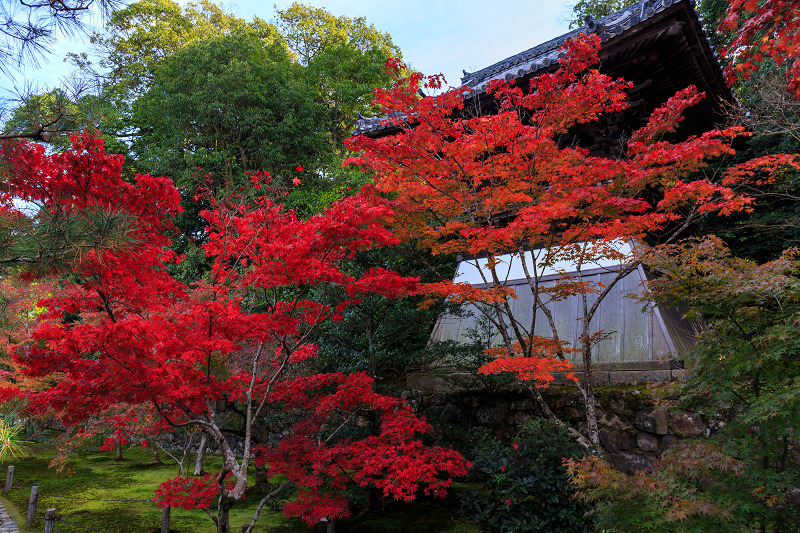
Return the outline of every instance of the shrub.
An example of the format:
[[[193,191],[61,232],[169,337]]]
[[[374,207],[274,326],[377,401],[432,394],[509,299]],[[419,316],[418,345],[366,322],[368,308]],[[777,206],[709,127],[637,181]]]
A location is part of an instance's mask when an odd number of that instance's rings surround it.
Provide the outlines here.
[[[575,487],[570,484],[563,463],[564,459],[582,456],[582,449],[570,439],[567,433],[545,420],[535,420],[521,425],[514,441],[510,445],[495,439],[486,439],[476,450],[473,464],[472,477],[484,484],[482,491],[470,493],[462,498],[462,510],[471,516],[484,532],[511,533],[547,531],[552,532],[566,532],[589,531],[590,525],[587,516],[588,506],[575,497]]]

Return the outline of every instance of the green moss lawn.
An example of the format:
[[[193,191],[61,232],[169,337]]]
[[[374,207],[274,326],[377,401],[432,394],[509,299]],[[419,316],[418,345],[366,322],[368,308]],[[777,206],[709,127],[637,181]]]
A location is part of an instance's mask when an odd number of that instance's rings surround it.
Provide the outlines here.
[[[43,515],[46,509],[55,508],[60,519],[56,529],[61,533],[75,533],[96,530],[112,533],[160,532],[162,511],[152,501],[153,491],[162,481],[177,475],[177,466],[163,458],[165,465],[152,465],[149,450],[134,448],[124,450],[124,460],[117,462],[108,452],[86,453],[74,456],[65,470],[60,473],[47,466],[55,454],[55,449],[37,445],[32,447],[28,455],[1,463],[0,483],[4,482],[8,464],[15,464],[14,488],[2,497],[13,518],[17,519],[22,532],[42,532],[44,527]],[[479,531],[465,521],[459,519],[457,498],[452,497],[445,500],[421,499],[411,504],[388,502],[385,508],[341,521],[337,525],[337,533],[396,533],[463,533]],[[212,533],[216,531],[210,518],[201,510],[188,511],[171,509],[170,531],[176,533]],[[298,519],[288,518],[278,511],[264,510],[254,531],[271,533],[312,532]],[[260,496],[253,491],[231,511],[232,532],[240,531],[241,525],[249,521]],[[32,528],[24,528],[24,519],[32,485],[39,485],[39,501],[36,520]],[[205,467],[208,471],[214,469],[215,456],[208,455]]]

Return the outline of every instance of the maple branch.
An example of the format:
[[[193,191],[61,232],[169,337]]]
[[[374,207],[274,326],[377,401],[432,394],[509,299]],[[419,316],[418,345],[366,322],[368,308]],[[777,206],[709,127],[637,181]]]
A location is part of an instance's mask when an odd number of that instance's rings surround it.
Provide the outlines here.
[[[509,303],[508,302],[508,296],[502,299],[501,305],[504,307],[505,316],[510,323],[518,342],[524,351],[525,339],[519,329],[518,323],[514,317]],[[496,271],[496,264],[492,259],[489,270],[492,276],[492,280],[495,287],[502,286]],[[512,355],[513,349],[511,345],[509,345],[509,355]],[[507,333],[505,333],[504,340],[507,335]]]
[[[396,246],[394,249],[407,258],[411,258],[424,264],[427,268],[430,271],[439,279],[446,279],[425,257],[425,256],[418,251],[417,247]]]
[[[242,468],[246,469],[247,461],[249,457],[252,429],[252,423],[253,419],[252,412],[252,395],[255,383],[259,360],[263,346],[263,342],[259,342],[256,352],[253,358],[251,377],[250,383],[246,395],[246,411],[245,434],[243,449],[243,453]]]
[[[184,422],[176,422],[170,419],[170,417],[161,406],[157,403],[155,399],[151,399],[152,402],[156,410],[159,414],[171,427],[180,428],[191,426],[200,426],[201,428],[208,429],[207,433],[208,433],[216,440],[220,440],[217,438],[222,438],[221,430],[212,422],[208,422],[199,418],[191,419]],[[186,413],[191,415],[191,412],[187,408]]]
[[[262,224],[241,249],[241,251],[233,263],[232,263],[230,271],[222,282],[224,284],[229,281],[229,277],[233,274],[233,270],[236,265],[238,265],[242,258],[249,249],[251,245],[260,234],[260,232],[264,227],[265,222]]]
[[[498,330],[503,338],[504,343],[508,351],[509,355],[513,353],[513,342],[508,332],[508,327],[505,320],[509,315],[504,313],[499,303],[495,302],[490,303],[480,302],[481,303],[494,311],[494,317],[484,308],[480,306],[476,306],[484,317],[492,323]],[[492,272],[494,281],[490,283],[476,257],[474,265],[485,285],[490,288],[500,286],[494,267],[490,268],[490,272]],[[509,318],[513,323],[513,316]],[[490,261],[495,258],[492,255]],[[469,300],[474,304],[475,300]]]
[[[270,500],[281,493],[292,484],[290,481],[285,481],[274,490],[263,497],[256,508],[254,515],[250,523],[243,527],[242,533],[251,533],[256,523],[265,504]]]
[[[154,443],[163,452],[171,458],[178,464],[179,468],[180,476],[185,479],[186,475],[184,465],[187,453],[191,446],[194,436],[193,432],[189,432],[189,437],[185,445],[182,450],[183,452],[180,460],[174,455],[160,443],[151,439],[151,445]]]
[[[663,244],[669,244],[678,238],[689,225],[694,221],[696,216],[698,212],[698,207],[694,204],[691,209],[689,214],[685,217],[684,221],[678,228],[673,231],[669,237],[665,240]]]
[[[748,345],[749,345],[753,354],[757,356],[760,352],[759,348],[754,344],[753,345],[752,335],[748,334],[743,327],[739,321],[729,312],[728,314],[728,318],[740,332]]]
[[[750,401],[748,400],[737,392],[732,386],[731,388],[731,392],[741,401],[746,405],[750,405]]]
[[[565,423],[551,410],[538,389],[527,381],[518,381],[531,393],[537,405],[545,416],[563,430],[567,431],[575,440],[579,444],[587,450],[591,450],[594,446],[588,439],[575,429]]]
[[[329,443],[335,435],[340,430],[355,416],[356,412],[352,411],[347,417],[324,441],[325,444]],[[322,441],[318,438],[318,443],[322,445]]]
[[[539,283],[540,279],[536,267],[536,258],[532,255],[534,271],[534,276],[532,277],[529,271],[525,257],[525,251],[521,244],[518,249],[521,258],[523,270],[536,303],[532,312],[532,322],[530,331],[532,336],[535,330],[535,323],[537,312],[540,308],[548,320],[551,331],[551,334],[558,347],[556,355],[559,359],[563,360],[567,359],[563,351],[562,346],[553,315],[551,311],[543,302],[541,298],[541,293],[539,289]]]
[[[219,526],[219,520],[217,516],[212,512],[210,510],[208,507],[203,507],[202,510],[211,518],[215,525]]]
[[[268,397],[274,383],[287,364],[290,354],[286,353],[286,349],[284,348],[285,355],[278,368],[270,379],[268,383],[262,399],[257,410],[253,413],[253,418],[259,418],[267,402]]]
[[[114,314],[110,304],[110,300],[107,295],[106,295],[99,289],[95,292],[97,292],[101,299],[104,308],[108,314],[112,322],[116,323],[117,321]]]
[[[781,454],[779,460],[779,466],[777,470],[778,473],[785,471],[788,466],[789,443],[788,436],[784,435],[782,438],[783,446]]]
[[[624,278],[637,269],[641,262],[639,259],[628,264],[626,264],[624,268],[618,271],[618,275],[598,294],[597,298],[592,306],[589,310],[586,320],[590,321],[596,312],[599,306],[602,301],[619,281]]]

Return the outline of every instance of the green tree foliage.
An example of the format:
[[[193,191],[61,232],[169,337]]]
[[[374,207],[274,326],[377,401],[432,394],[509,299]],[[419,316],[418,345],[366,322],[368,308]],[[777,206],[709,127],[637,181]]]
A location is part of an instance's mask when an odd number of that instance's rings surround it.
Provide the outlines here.
[[[279,25],[290,49],[295,53],[302,64],[307,64],[328,49],[347,44],[362,52],[375,49],[380,50],[389,57],[400,57],[400,49],[393,43],[390,34],[377,30],[374,26],[367,23],[364,17],[350,18],[344,16],[336,17],[323,8],[317,8],[295,2],[284,10],[278,10]]]
[[[18,137],[48,142],[54,149],[60,151],[70,148],[72,144],[70,134],[76,131],[90,130],[103,139],[110,152],[125,154],[128,146],[111,135],[104,135],[102,131],[117,131],[121,126],[122,119],[117,108],[108,101],[91,94],[70,94],[63,89],[57,88],[43,93],[29,96],[13,111],[4,126],[5,138]]]
[[[800,246],[800,183],[800,172],[792,167],[785,167],[776,173],[774,180],[761,180],[757,178],[739,184],[739,190],[754,199],[751,212],[736,213],[728,217],[709,216],[698,228],[698,234],[716,235],[723,239],[735,255],[759,262],[771,261],[779,257],[787,247]],[[717,167],[721,172],[733,164],[740,164],[751,159],[772,154],[800,152],[800,141],[788,134],[777,134],[769,135],[758,131],[734,157],[717,162]]]
[[[153,82],[156,70],[173,54],[192,43],[245,30],[253,31],[270,43],[282,40],[275,27],[257,18],[249,23],[226,12],[219,6],[207,0],[189,4],[184,7],[171,0],[141,0],[113,13],[102,32],[94,34],[91,39],[92,47],[90,53],[70,54],[71,61],[83,78],[90,79],[100,87],[99,97],[115,108],[120,121],[103,124],[103,133],[126,141],[140,134],[132,119],[133,106],[137,98],[147,92]]]
[[[764,56],[757,70],[747,78],[738,78],[732,86],[737,101],[728,110],[727,122],[746,125],[753,135],[747,140],[741,140],[735,157],[719,162],[720,171],[730,164],[738,164],[753,158],[772,154],[800,152],[800,101],[787,92],[786,63],[780,65],[772,58]],[[711,216],[702,226],[699,233],[714,234],[723,238],[734,254],[761,262],[777,259],[787,246],[800,246],[800,173],[786,168],[775,182],[748,184],[744,192],[755,199],[752,212],[748,214],[738,213],[726,219]],[[718,52],[731,45],[736,34],[728,28],[720,26],[731,4],[728,0],[700,0],[697,6],[707,35]],[[731,61],[737,61],[738,53],[717,54],[721,65],[728,66]]]
[[[100,70],[96,74],[101,75],[131,96],[136,96],[147,90],[154,77],[155,71],[169,56],[193,42],[220,36],[249,27],[270,42],[282,39],[274,27],[257,18],[250,24],[226,12],[219,6],[207,0],[189,4],[182,8],[177,2],[170,0],[140,0],[114,13],[106,25],[103,33],[95,34],[91,40]],[[86,56],[73,56],[73,60],[78,66],[86,68],[93,67]]]
[[[800,259],[796,250],[789,250],[776,260],[761,264],[734,257],[719,239],[709,238],[701,241],[663,247],[652,255],[650,263],[661,275],[650,285],[655,298],[688,307],[690,316],[705,318],[710,327],[700,338],[693,352],[695,361],[682,390],[687,399],[717,409],[726,406],[738,406],[736,421],[745,427],[760,426],[760,430],[752,432],[754,443],[763,447],[764,466],[779,464],[785,437],[791,438],[791,429],[800,423],[800,339],[796,334],[800,325]]]
[[[800,483],[800,452],[795,429],[800,426],[800,310],[800,257],[797,250],[789,250],[775,260],[760,264],[733,256],[718,238],[707,239],[664,247],[652,253],[648,263],[660,274],[651,285],[653,297],[669,305],[684,305],[690,316],[703,318],[709,324],[688,358],[689,371],[677,390],[684,406],[709,419],[717,431],[711,438],[674,448],[657,462],[653,473],[628,477],[614,471],[595,458],[579,466],[571,464],[574,480],[587,489],[588,496],[605,504],[607,518],[623,531],[674,532],[716,531],[723,532],[766,531],[797,531],[800,526],[800,513],[791,501]]]
[[[592,18],[590,19],[596,20],[634,3],[637,0],[579,0],[570,5],[571,13],[569,21],[569,29],[578,28],[585,25],[587,16]]]
[[[135,102],[134,122],[142,134],[133,140],[133,151],[140,167],[146,167],[151,173],[173,177],[178,185],[192,191],[210,177],[210,183],[215,189],[228,184],[238,186],[244,185],[234,180],[245,172],[265,170],[287,181],[298,164],[311,169],[319,167],[323,159],[323,138],[318,126],[323,110],[308,97],[309,91],[305,80],[291,60],[285,47],[279,42],[267,42],[254,31],[244,30],[191,43],[171,55],[156,72],[150,89]]]
[[[434,305],[419,309],[422,298],[389,299],[379,295],[365,295],[361,300],[361,304],[345,311],[342,321],[329,324],[322,330],[315,340],[319,346],[320,357],[317,362],[324,371],[365,371],[379,383],[389,385],[404,381],[409,373],[427,366],[439,353],[428,348],[431,329],[442,310],[443,305]],[[392,249],[378,250],[358,254],[350,261],[348,274],[358,276],[374,268],[390,268],[405,276],[418,277],[428,282],[432,277],[429,266],[437,269],[447,276],[454,275],[456,263],[452,256],[434,257],[426,254],[422,259],[413,256],[420,253],[411,246],[399,245]],[[350,298],[347,294],[342,291],[326,296],[342,303]]]
[[[700,0],[697,4],[696,8],[703,21],[703,26],[714,47],[717,48],[729,44],[733,37],[731,33],[727,31],[721,31],[719,26],[723,19],[729,4],[728,0]]]
[[[325,107],[327,113],[325,124],[332,150],[344,157],[343,140],[349,137],[359,113],[368,114],[375,110],[371,104],[374,87],[388,87],[390,79],[383,68],[388,57],[401,57],[401,52],[387,33],[381,32],[363,18],[336,17],[326,10],[296,3],[283,10],[278,10],[278,24],[291,50],[305,70],[316,97]]]

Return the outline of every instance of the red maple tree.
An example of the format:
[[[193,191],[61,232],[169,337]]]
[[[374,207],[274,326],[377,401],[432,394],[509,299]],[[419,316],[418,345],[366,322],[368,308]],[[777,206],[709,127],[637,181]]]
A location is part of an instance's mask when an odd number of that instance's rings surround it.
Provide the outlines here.
[[[23,375],[11,355],[13,346],[28,337],[36,322],[37,315],[45,309],[37,307],[37,302],[42,298],[50,294],[53,288],[47,280],[32,283],[21,280],[19,276],[8,272],[0,282],[0,363],[3,368],[0,372],[0,398],[16,396],[16,391],[20,389],[33,390],[41,389],[44,385]]]
[[[356,278],[347,274],[341,265],[358,251],[397,242],[383,223],[393,212],[372,188],[334,204],[327,211],[304,221],[263,196],[252,204],[229,198],[202,214],[207,222],[206,254],[215,260],[209,277],[187,286],[170,276],[167,265],[181,259],[168,250],[172,216],[180,210],[178,193],[168,179],[137,175],[135,185],[121,180],[122,157],[105,154],[101,141],[85,134],[75,140],[72,151],[49,155],[35,144],[17,143],[5,153],[15,172],[8,186],[19,196],[39,202],[49,210],[65,210],[76,215],[98,210],[122,213],[129,220],[127,246],[91,248],[75,260],[73,277],[40,304],[46,308],[28,342],[17,346],[16,359],[28,376],[54,378],[53,387],[27,395],[31,410],[50,413],[68,425],[119,412],[121,405],[146,410],[155,422],[177,428],[198,428],[214,441],[222,454],[222,469],[202,479],[174,478],[157,490],[157,504],[205,509],[221,532],[230,532],[229,509],[246,494],[252,464],[267,464],[271,474],[284,474],[288,480],[261,500],[249,526],[253,527],[266,501],[293,486],[300,495],[284,508],[289,515],[300,516],[310,525],[324,517],[346,517],[350,511],[340,489],[351,483],[379,488],[385,496],[412,500],[419,489],[441,497],[454,476],[465,474],[467,463],[456,451],[423,445],[419,438],[431,429],[404,401],[376,394],[366,375],[314,374],[308,360],[317,354],[308,336],[323,322],[338,319],[346,306],[357,305],[360,294],[376,292],[392,298],[409,293],[417,281],[377,267]],[[291,413],[292,421],[288,436],[276,443],[255,441],[254,429],[276,413]],[[326,285],[343,286],[352,300],[332,306],[326,303]],[[355,423],[368,426],[368,412],[375,412],[378,421],[370,434],[348,438],[346,429]],[[225,406],[235,404],[240,412],[238,440],[229,439],[230,414]],[[254,186],[269,180],[266,173],[253,174]],[[116,427],[127,419],[116,417]]]
[[[796,0],[731,0],[720,26],[720,30],[733,32],[734,37],[731,43],[722,50],[723,55],[731,55],[731,61],[725,71],[731,81],[748,78],[753,72],[761,67],[765,59],[769,58],[777,65],[785,65],[788,91],[796,98],[800,98],[800,19],[800,2]]]
[[[537,389],[552,382],[552,373],[569,369],[568,352],[580,353],[580,388],[585,400],[588,431],[586,437],[571,429],[573,436],[588,447],[599,443],[592,379],[593,354],[596,344],[612,333],[595,329],[592,320],[611,288],[641,264],[636,253],[622,254],[619,243],[640,242],[656,233],[663,242],[674,238],[697,217],[710,212],[727,213],[748,208],[749,199],[737,195],[711,173],[702,174],[710,158],[731,153],[730,139],[743,131],[739,128],[711,132],[681,141],[674,133],[685,109],[703,98],[693,86],[681,91],[652,113],[648,123],[624,140],[624,150],[612,156],[591,156],[587,150],[562,141],[582,125],[625,109],[627,82],[603,75],[595,68],[600,41],[596,36],[583,36],[566,42],[559,70],[532,78],[529,91],[503,79],[490,82],[487,92],[494,99],[468,98],[470,88],[453,89],[434,97],[420,98],[417,91],[423,87],[436,90],[442,85],[439,76],[426,79],[419,73],[402,78],[397,64],[389,65],[397,75],[392,89],[375,91],[388,122],[400,132],[379,138],[356,136],[349,147],[362,153],[349,161],[374,172],[378,189],[395,195],[393,228],[400,239],[414,239],[435,254],[456,253],[472,259],[482,283],[473,285],[446,280],[423,288],[431,294],[474,304],[496,330],[501,347],[490,350],[497,358],[482,368],[483,373],[513,372],[530,391],[544,413],[555,418]],[[564,340],[551,311],[554,303],[574,297],[579,308],[578,341],[574,347]],[[507,283],[505,272],[513,260],[524,270],[524,290],[531,292],[533,311],[512,313],[515,292]],[[611,261],[621,264],[610,282],[598,283],[582,275],[594,265]],[[469,107],[471,103],[498,110],[491,115]],[[744,171],[734,168],[725,178],[732,181]],[[557,282],[544,282],[555,273],[562,275]],[[755,161],[748,172],[761,167]]]

